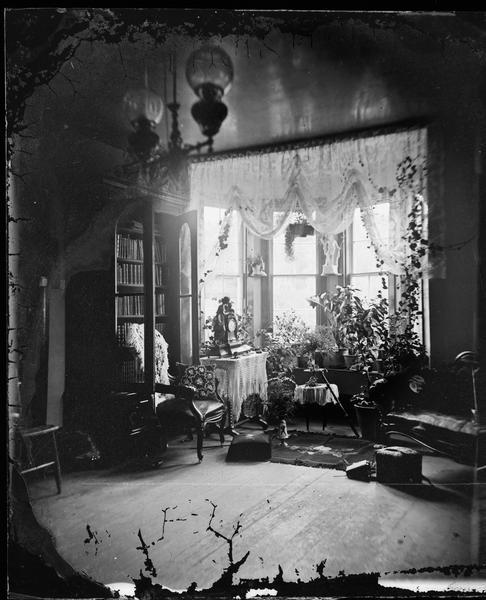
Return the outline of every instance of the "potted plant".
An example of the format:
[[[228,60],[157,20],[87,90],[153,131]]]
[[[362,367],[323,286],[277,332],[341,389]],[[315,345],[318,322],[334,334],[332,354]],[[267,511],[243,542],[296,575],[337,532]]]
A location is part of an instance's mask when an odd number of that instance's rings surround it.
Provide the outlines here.
[[[265,418],[270,424],[275,425],[279,423],[283,420],[286,420],[294,414],[295,408],[294,396],[295,382],[292,377],[281,374],[268,380],[267,398],[265,414]]]
[[[200,356],[219,356],[219,349],[214,336],[213,321],[213,317],[206,317],[203,327],[203,332],[210,332],[205,334],[205,338],[200,345]]]
[[[313,330],[309,330],[303,341],[299,352],[306,358],[308,364],[314,364],[318,367],[330,366],[330,357],[339,350],[330,325],[319,325]]]
[[[380,355],[387,333],[387,320],[388,310],[387,301],[379,295],[379,298],[364,302],[357,288],[348,285],[336,287],[334,292],[325,292],[320,295],[309,298],[311,306],[319,306],[323,308],[326,320],[341,351],[347,368],[362,368],[366,365],[371,365]]]
[[[377,405],[369,399],[368,391],[362,391],[357,394],[353,395],[350,400],[354,408],[356,415],[362,438],[372,441],[376,441],[379,439],[380,419],[380,414]]]
[[[291,373],[293,368],[298,364],[298,357],[301,356],[300,351],[303,341],[308,333],[309,329],[302,319],[292,310],[281,315],[277,315],[274,320],[274,326],[260,330],[255,334],[260,337],[262,346],[268,354],[267,359],[267,374],[269,378],[282,374]]]
[[[360,392],[352,396],[350,401],[354,408],[362,438],[372,441],[380,441],[381,437],[381,425],[383,418],[383,411],[382,406],[374,399],[378,396],[374,392],[381,384],[384,379],[378,379],[372,381],[370,373],[370,367],[366,367],[362,370],[367,376],[368,381],[366,385],[361,387]]]
[[[390,317],[390,329],[388,335],[383,344],[383,353],[384,373],[391,374],[409,370],[420,370],[428,365],[428,358],[425,347],[422,342],[417,332],[407,317],[398,313]]]

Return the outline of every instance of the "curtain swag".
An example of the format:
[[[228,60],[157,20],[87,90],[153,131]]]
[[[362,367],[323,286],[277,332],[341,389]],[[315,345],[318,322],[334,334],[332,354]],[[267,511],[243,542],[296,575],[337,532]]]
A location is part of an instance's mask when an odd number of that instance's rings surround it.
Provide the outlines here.
[[[236,209],[251,232],[265,239],[271,239],[286,226],[293,211],[299,206],[310,224],[324,237],[344,232],[351,224],[355,209],[359,207],[368,236],[384,271],[401,274],[409,257],[410,249],[406,242],[407,228],[413,204],[419,199],[424,205],[420,236],[435,250],[426,252],[421,267],[421,275],[427,277],[445,277],[442,247],[442,211],[440,185],[430,186],[430,178],[436,176],[427,149],[427,128],[418,128],[394,133],[330,142],[311,147],[225,158],[191,164],[191,203],[194,208],[210,205]],[[383,203],[389,203],[389,218],[385,225],[375,213],[375,207]],[[429,188],[436,193],[428,195]]]

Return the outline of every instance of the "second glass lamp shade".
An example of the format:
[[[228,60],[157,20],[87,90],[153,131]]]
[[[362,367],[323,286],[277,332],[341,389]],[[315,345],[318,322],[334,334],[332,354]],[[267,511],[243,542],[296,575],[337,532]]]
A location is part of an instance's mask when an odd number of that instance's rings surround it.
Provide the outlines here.
[[[196,94],[201,97],[204,89],[210,86],[216,88],[220,97],[229,90],[233,77],[233,66],[230,58],[226,52],[220,47],[207,45],[195,50],[189,57],[186,64],[186,77],[189,84]]]
[[[145,87],[127,91],[123,101],[125,113],[130,123],[134,124],[142,120],[148,120],[153,126],[159,123],[162,119],[164,108],[162,100],[157,94]]]

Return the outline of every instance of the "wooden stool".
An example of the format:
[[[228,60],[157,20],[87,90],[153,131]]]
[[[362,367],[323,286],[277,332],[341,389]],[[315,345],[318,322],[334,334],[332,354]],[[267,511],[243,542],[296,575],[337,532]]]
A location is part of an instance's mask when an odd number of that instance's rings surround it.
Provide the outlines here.
[[[32,472],[48,469],[54,466],[54,472],[58,493],[61,494],[61,473],[57,446],[56,437],[56,432],[61,427],[57,426],[47,425],[30,428],[19,428],[18,432],[26,454],[25,459],[21,455],[21,468],[20,473],[23,475]],[[52,444],[51,449],[52,459],[40,464],[36,464],[36,455],[41,448],[41,442],[44,449],[47,444]],[[34,440],[39,442],[37,448],[34,448]]]

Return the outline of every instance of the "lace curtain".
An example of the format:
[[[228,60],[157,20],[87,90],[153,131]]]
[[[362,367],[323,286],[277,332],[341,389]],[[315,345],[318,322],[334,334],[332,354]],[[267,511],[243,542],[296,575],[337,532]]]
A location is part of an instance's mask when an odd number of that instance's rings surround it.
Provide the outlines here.
[[[407,259],[407,245],[404,239],[412,206],[417,200],[423,204],[421,236],[433,244],[436,251],[427,253],[422,264],[422,275],[429,277],[445,277],[442,247],[442,216],[441,199],[437,185],[432,199],[427,196],[431,176],[436,177],[437,173],[431,169],[431,161],[427,151],[427,131],[424,127],[394,133],[334,141],[315,146],[202,161],[191,164],[191,202],[193,206],[215,205],[238,210],[249,230],[262,238],[269,239],[276,235],[287,223],[292,212],[299,207],[309,222],[324,238],[345,231],[351,223],[355,209],[359,207],[369,239],[384,270],[397,274],[402,273]],[[384,229],[373,207],[382,203],[389,203],[388,226]]]

